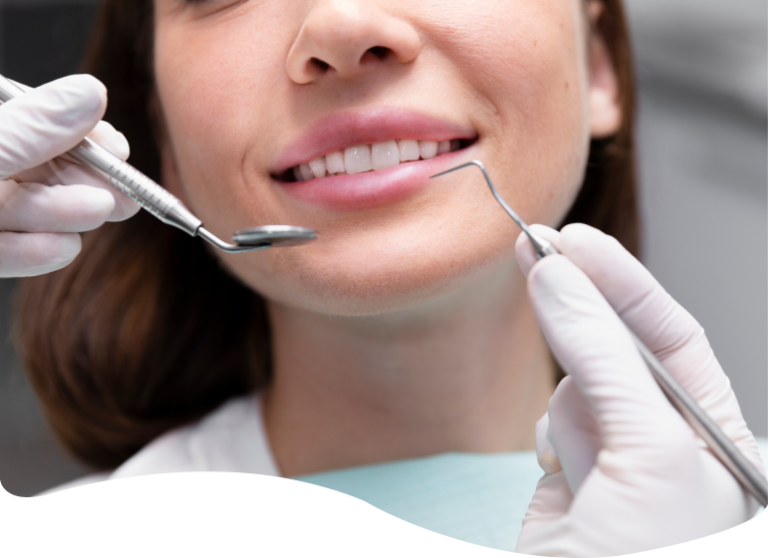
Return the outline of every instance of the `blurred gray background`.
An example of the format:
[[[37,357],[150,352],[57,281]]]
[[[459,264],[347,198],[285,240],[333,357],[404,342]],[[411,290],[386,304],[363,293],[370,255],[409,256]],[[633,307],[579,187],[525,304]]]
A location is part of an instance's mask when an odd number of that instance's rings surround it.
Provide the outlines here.
[[[767,4],[761,0],[627,0],[638,62],[640,97],[641,198],[644,222],[644,261],[669,292],[703,324],[717,355],[730,377],[748,423],[757,436],[768,435],[768,145]],[[31,495],[89,472],[69,458],[53,441],[10,342],[13,281],[0,279],[0,482],[11,494]],[[0,0],[0,73],[32,86],[75,72],[98,0]],[[726,222],[734,233],[726,236],[716,223]]]

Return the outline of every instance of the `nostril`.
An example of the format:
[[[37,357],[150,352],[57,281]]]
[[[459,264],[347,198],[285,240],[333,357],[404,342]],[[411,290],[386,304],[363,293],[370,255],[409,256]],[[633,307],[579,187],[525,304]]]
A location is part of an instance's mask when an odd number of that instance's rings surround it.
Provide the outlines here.
[[[386,58],[390,51],[388,47],[376,46],[371,48],[366,51],[371,53],[380,60],[382,60]]]
[[[317,58],[313,57],[312,59],[311,57],[310,64],[311,64],[323,72],[325,72],[329,69],[330,65],[327,63]]]

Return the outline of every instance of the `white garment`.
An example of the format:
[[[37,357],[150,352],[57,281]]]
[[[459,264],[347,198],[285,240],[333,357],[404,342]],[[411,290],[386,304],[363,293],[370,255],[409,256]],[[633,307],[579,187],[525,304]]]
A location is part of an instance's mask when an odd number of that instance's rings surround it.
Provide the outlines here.
[[[94,474],[65,484],[43,493],[43,495],[99,481],[151,474],[202,471],[237,472],[276,476],[280,474],[268,443],[263,421],[260,394],[232,398],[197,422],[172,430],[155,439],[111,473]]]

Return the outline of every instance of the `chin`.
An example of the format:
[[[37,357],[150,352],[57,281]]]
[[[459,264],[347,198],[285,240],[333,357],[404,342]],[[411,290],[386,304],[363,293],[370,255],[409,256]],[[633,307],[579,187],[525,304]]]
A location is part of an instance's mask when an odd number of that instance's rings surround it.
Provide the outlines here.
[[[315,313],[342,316],[366,316],[418,309],[471,288],[496,271],[518,273],[514,253],[514,236],[500,235],[495,242],[437,236],[426,239],[405,234],[378,235],[375,239],[368,238],[371,234],[360,233],[322,239],[322,242],[295,249],[257,253],[246,257],[230,256],[225,257],[227,267],[244,282],[271,302]]]

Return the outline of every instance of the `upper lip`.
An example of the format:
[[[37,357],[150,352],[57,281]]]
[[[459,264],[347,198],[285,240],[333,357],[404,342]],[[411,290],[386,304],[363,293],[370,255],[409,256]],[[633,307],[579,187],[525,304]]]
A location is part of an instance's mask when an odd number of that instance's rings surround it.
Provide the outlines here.
[[[357,145],[369,144],[398,139],[414,139],[432,141],[442,141],[456,139],[473,139],[477,136],[476,132],[463,126],[421,113],[400,109],[383,107],[364,111],[344,112],[319,119],[310,125],[305,133],[282,152],[274,169],[273,175],[278,176],[298,165],[333,152]]]

